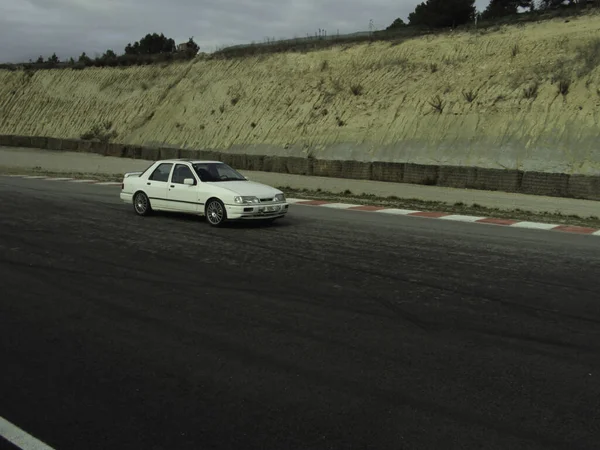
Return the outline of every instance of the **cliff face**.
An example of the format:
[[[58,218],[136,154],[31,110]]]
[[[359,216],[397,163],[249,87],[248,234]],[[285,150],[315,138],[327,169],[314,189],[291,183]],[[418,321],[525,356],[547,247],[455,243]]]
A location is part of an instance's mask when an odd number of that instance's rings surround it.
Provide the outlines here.
[[[22,72],[0,71],[0,134],[42,135],[56,137],[79,137],[96,125],[111,121],[120,143],[157,144],[235,152],[298,156],[312,155],[321,159],[348,159],[459,165],[600,175],[598,110],[600,103],[600,16],[592,15],[495,30],[419,38],[399,43],[375,43],[303,54],[283,54],[225,61],[204,60],[163,66],[39,71],[30,76]]]

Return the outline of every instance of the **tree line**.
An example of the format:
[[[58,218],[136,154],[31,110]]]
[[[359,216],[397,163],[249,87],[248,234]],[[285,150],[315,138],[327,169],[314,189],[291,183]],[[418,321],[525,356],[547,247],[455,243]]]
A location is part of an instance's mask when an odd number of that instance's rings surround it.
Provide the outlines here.
[[[426,0],[416,6],[415,10],[408,15],[408,23],[404,22],[401,18],[397,18],[386,30],[393,30],[409,26],[413,27],[442,28],[454,27],[467,24],[476,20],[493,20],[517,14],[520,7],[530,11],[541,10],[549,10],[561,7],[573,7],[581,4],[592,3],[587,0],[491,0],[484,11],[478,12],[475,6],[475,0]]]
[[[600,6],[600,0],[491,0],[485,10],[480,12],[475,8],[475,0],[426,0],[416,6],[414,11],[408,15],[408,24],[399,17],[384,30],[375,33],[367,39],[388,39],[396,35],[399,30],[404,29],[404,34],[418,35],[429,30],[457,27],[478,21],[485,22],[489,25],[506,17],[517,15],[519,8],[523,8],[535,13],[541,13],[563,7],[568,8],[577,7],[591,3],[595,6]],[[164,62],[191,59],[201,50],[191,37],[185,45],[183,49],[179,49],[173,39],[167,37],[163,34],[149,33],[137,42],[127,44],[122,54],[118,55],[111,49],[92,59],[84,51],[77,60],[71,58],[67,61],[61,61],[55,53],[47,58],[40,56],[37,61],[30,61],[31,68],[67,68],[80,69],[90,66],[119,66],[142,65]],[[252,46],[240,48],[226,48],[216,52],[213,57],[234,57],[265,53],[271,53],[293,51],[302,51],[334,45],[338,41],[332,39],[322,42],[318,41],[306,43],[283,43],[279,45],[259,46]],[[362,35],[354,39],[358,43],[365,39]],[[0,65],[4,68],[9,68],[14,65]],[[348,39],[339,42],[349,43]]]
[[[162,61],[184,60],[193,58],[198,53],[200,48],[191,36],[185,44],[182,50],[178,50],[175,41],[171,38],[166,37],[163,33],[149,33],[138,41],[126,45],[123,53],[119,55],[110,48],[103,54],[94,58],[89,57],[84,51],[76,61],[73,57],[66,61],[61,61],[55,52],[48,59],[41,56],[34,62],[38,65],[42,65],[51,67],[62,66],[70,66],[82,68],[89,66],[103,67],[104,66],[124,66],[150,64]]]

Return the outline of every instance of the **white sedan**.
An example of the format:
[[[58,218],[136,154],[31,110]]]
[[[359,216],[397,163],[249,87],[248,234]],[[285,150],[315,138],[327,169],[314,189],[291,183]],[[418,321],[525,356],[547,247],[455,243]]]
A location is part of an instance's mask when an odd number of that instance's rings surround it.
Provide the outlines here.
[[[125,203],[132,204],[134,210],[138,215],[145,216],[156,210],[179,212],[205,216],[210,225],[219,226],[229,220],[251,219],[272,221],[285,216],[289,206],[282,191],[270,186],[250,181],[225,163],[217,161],[200,161],[183,159],[158,160],[142,172],[131,172],[124,175],[120,197]]]

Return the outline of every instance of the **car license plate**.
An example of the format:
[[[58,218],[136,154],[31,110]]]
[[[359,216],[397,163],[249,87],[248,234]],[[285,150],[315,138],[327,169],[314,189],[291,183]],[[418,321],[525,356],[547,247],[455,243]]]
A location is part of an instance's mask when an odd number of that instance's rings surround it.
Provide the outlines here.
[[[272,212],[280,210],[278,206],[269,206],[265,208],[267,212]]]

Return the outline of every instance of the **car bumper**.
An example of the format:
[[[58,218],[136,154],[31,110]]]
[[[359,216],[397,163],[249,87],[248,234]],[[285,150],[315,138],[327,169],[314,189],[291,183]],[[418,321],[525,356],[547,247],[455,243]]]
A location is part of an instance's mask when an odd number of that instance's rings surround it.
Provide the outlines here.
[[[255,220],[284,217],[289,208],[289,203],[279,203],[277,204],[251,205],[226,205],[227,215],[228,219],[233,220]]]
[[[120,195],[121,200],[126,203],[131,203],[133,195],[131,193],[121,192]]]

